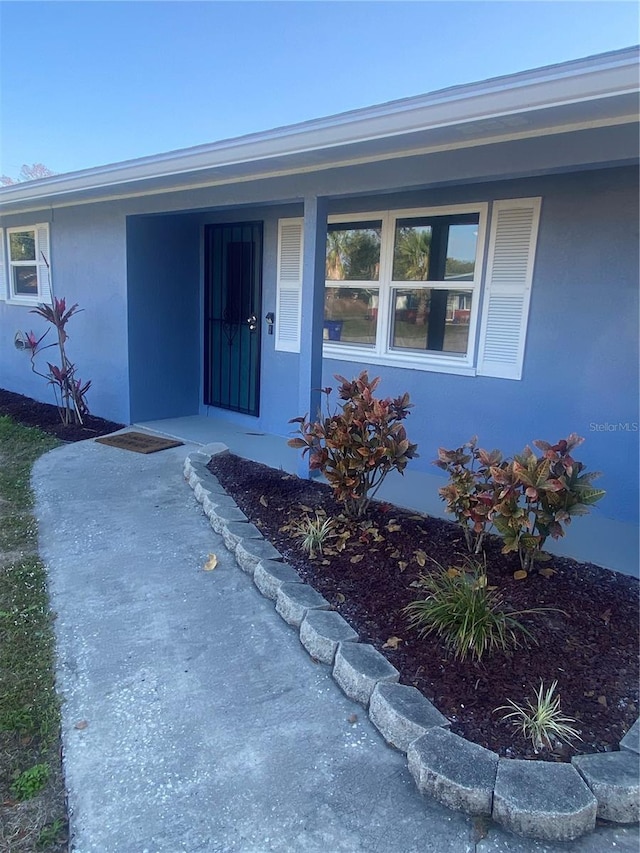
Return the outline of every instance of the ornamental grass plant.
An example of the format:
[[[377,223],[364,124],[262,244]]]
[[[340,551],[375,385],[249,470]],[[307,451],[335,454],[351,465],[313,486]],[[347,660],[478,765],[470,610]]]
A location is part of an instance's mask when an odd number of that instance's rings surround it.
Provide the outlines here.
[[[516,617],[543,610],[506,611],[502,597],[497,589],[488,585],[486,565],[467,556],[464,560],[464,566],[446,568],[436,563],[436,571],[421,575],[420,585],[427,593],[426,597],[411,602],[405,609],[411,627],[417,628],[421,636],[427,636],[433,633],[440,637],[456,659],[463,660],[470,656],[480,661],[484,654],[498,651],[507,652],[516,648],[527,640],[535,641],[533,635]]]
[[[552,749],[554,740],[570,744],[573,739],[581,739],[579,731],[571,725],[575,720],[563,714],[560,707],[560,697],[554,694],[558,683],[556,679],[545,692],[543,681],[535,694],[535,701],[528,700],[525,708],[508,699],[508,705],[498,707],[496,711],[505,710],[509,712],[502,716],[502,720],[510,722],[524,737],[530,740],[536,753],[545,748]]]

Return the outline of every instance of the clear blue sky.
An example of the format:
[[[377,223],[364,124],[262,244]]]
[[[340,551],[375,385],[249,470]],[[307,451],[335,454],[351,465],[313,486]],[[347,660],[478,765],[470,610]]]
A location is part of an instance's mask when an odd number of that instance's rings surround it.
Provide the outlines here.
[[[196,145],[399,98],[628,46],[639,41],[638,5],[634,2],[553,2],[481,2],[420,2],[358,2],[289,0],[284,2],[28,2],[0,2],[0,173],[16,177],[23,163],[41,162],[60,173]]]

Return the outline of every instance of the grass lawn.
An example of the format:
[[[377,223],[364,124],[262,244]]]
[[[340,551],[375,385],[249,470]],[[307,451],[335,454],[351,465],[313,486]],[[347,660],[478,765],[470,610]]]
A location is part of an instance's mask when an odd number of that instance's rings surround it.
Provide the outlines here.
[[[54,643],[44,567],[37,555],[37,529],[32,513],[33,498],[30,488],[30,469],[38,457],[59,444],[56,439],[36,429],[22,426],[2,415],[0,421],[0,850],[21,853],[28,851],[62,851],[66,849],[66,819],[64,789],[60,763],[59,706],[54,687]]]

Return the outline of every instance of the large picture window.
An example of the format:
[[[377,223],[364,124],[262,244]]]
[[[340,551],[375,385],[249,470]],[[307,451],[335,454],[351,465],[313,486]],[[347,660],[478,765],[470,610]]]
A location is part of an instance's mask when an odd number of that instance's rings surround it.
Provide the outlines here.
[[[486,205],[474,209],[466,208],[371,213],[366,215],[330,218],[327,230],[324,332],[327,354],[346,355],[360,349],[388,361],[448,360],[452,363],[469,364],[473,356],[473,329],[476,324],[483,238],[481,234],[486,216]]]
[[[528,317],[542,200],[538,198],[518,198],[463,205],[329,216],[327,227],[323,325],[324,357],[369,365],[380,364],[415,369],[520,380],[524,365]],[[279,221],[276,329],[275,349],[296,353],[301,349],[303,266],[303,218]]]

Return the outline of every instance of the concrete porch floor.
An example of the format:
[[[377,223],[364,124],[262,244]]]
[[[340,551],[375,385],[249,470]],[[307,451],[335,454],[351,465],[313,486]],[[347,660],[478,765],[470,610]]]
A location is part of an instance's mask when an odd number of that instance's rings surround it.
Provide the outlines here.
[[[300,452],[287,446],[287,437],[262,432],[219,418],[195,415],[185,417],[139,422],[132,426],[201,445],[222,441],[235,455],[295,474],[301,473]],[[589,517],[576,519],[564,539],[546,542],[545,550],[558,555],[595,563],[635,577],[639,576],[639,545],[638,526],[603,517],[596,506]],[[393,472],[388,476],[376,497],[392,504],[445,519],[444,505],[437,491],[447,481],[442,477],[423,471],[415,471],[409,466],[404,475]]]

